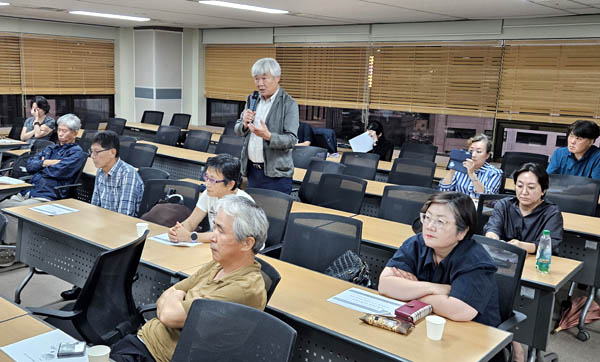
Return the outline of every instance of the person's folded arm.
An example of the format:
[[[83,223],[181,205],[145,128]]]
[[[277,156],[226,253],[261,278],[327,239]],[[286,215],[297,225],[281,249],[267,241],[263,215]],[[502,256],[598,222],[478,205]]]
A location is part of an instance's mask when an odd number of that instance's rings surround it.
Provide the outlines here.
[[[459,299],[446,295],[438,295],[432,294],[420,298],[420,300],[428,304],[432,305],[433,311],[436,314],[455,321],[472,321],[478,314],[477,310]]]
[[[381,274],[379,281],[378,290],[380,294],[396,299],[404,301],[408,301],[421,298],[425,296],[437,293],[445,293],[449,292],[448,286],[429,282],[419,281],[412,274],[402,270],[396,269],[396,273],[392,267],[386,267]],[[409,274],[411,276],[405,277],[397,276],[397,273]]]
[[[160,300],[159,298],[160,303],[157,303],[157,316],[161,323],[170,328],[183,328],[187,316],[187,312],[183,305],[183,303],[186,293],[183,291],[171,287],[161,295]]]
[[[77,173],[86,161],[84,153],[76,150],[71,149],[66,155],[60,158],[60,162],[52,166],[45,167],[45,171],[48,176],[55,179],[70,180],[74,178]]]

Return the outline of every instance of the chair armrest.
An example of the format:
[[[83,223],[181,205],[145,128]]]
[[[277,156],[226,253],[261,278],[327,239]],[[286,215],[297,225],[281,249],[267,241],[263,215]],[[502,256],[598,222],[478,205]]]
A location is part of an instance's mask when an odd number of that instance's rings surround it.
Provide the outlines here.
[[[28,307],[27,309],[32,313],[37,315],[41,315],[54,318],[67,320],[72,319],[82,313],[82,310],[77,310],[69,311],[52,309],[46,308],[40,308]]]
[[[10,167],[6,168],[0,169],[0,172],[3,172],[12,171],[13,167]]]
[[[258,252],[261,254],[265,254],[272,251],[279,249],[281,249],[283,243],[277,243],[279,244],[272,245],[263,249]]]
[[[513,310],[513,316],[512,316],[500,324],[497,328],[506,331],[514,332],[514,330],[516,327],[527,319],[527,316],[520,312]]]
[[[54,187],[55,194],[57,198],[57,199],[61,199],[62,197],[61,193],[60,195],[60,190],[65,189],[69,189],[73,187],[77,187],[82,185],[81,183],[77,183],[75,184],[69,184],[65,185],[57,186]]]
[[[33,177],[33,175],[25,175],[27,176],[23,176],[19,178],[20,180],[24,181],[28,181],[32,179]]]
[[[157,307],[156,303],[153,303],[149,304],[145,304],[137,307],[137,310],[139,314],[144,315],[142,314],[149,312],[154,311],[158,308]]]

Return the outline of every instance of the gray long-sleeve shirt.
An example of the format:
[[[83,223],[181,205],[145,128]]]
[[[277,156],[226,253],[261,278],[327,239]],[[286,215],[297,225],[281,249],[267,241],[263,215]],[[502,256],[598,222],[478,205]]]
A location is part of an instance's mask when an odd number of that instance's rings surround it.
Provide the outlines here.
[[[552,241],[552,246],[554,255],[558,252],[558,246],[562,239],[563,229],[563,220],[560,210],[556,204],[544,201],[539,205],[527,216],[522,215],[518,205],[518,199],[514,197],[500,200],[496,203],[493,213],[484,228],[484,233],[491,232],[495,233],[503,240],[509,241],[513,239],[538,244],[543,230],[549,230]]]

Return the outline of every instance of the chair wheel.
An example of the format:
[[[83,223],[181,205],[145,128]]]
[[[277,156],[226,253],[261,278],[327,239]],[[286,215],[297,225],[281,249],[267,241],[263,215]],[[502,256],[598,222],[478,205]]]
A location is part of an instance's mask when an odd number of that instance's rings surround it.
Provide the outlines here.
[[[586,330],[580,330],[576,336],[579,340],[584,342],[590,339],[590,333]]]

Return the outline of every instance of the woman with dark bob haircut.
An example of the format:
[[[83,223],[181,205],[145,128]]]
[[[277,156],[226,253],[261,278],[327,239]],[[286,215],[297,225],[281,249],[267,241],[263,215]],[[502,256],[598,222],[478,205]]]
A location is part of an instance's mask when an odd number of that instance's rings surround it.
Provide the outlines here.
[[[476,212],[473,202],[469,196],[456,192],[432,194],[421,210],[420,218],[423,224],[423,231],[405,241],[388,262],[380,277],[379,284],[379,293],[403,301],[418,299],[431,305],[435,314],[457,321],[475,321],[494,327],[500,324],[498,293],[495,277],[497,268],[486,250],[471,238],[476,226]]]
[[[42,96],[37,96],[32,99],[31,106],[31,113],[32,117],[27,118],[23,126],[20,137],[22,141],[27,141],[30,145],[37,139],[49,139],[53,131],[56,131],[56,121],[51,117],[46,114],[50,111],[50,106],[47,100]]]
[[[373,121],[368,125],[367,130],[369,134],[373,140],[373,149],[368,153],[374,153],[379,154],[380,160],[387,161],[391,161],[394,148],[393,144],[385,138],[383,126],[379,121]]]
[[[543,230],[549,230],[552,241],[552,247],[555,254],[558,250],[558,246],[562,239],[563,221],[559,206],[544,200],[545,193],[549,186],[549,178],[547,172],[537,163],[524,163],[514,172],[513,177],[515,181],[515,197],[507,198],[497,202],[492,215],[484,228],[485,237],[504,240],[525,250],[529,253],[535,253]]]

